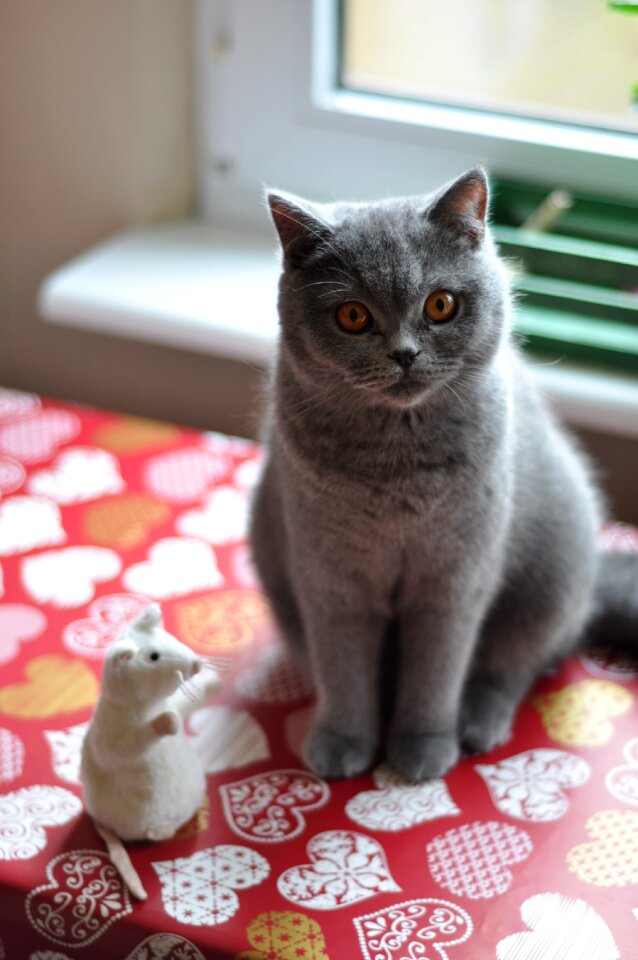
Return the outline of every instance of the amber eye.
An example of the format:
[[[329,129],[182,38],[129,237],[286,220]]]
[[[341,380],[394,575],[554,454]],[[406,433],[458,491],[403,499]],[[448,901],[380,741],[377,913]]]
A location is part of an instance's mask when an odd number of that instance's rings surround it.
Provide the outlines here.
[[[452,319],[457,310],[457,299],[450,291],[438,290],[429,295],[425,302],[424,311],[427,317],[434,322],[443,322]]]
[[[365,305],[356,301],[349,301],[340,305],[336,312],[336,319],[339,326],[345,331],[349,333],[361,333],[368,329],[372,322],[371,314]]]

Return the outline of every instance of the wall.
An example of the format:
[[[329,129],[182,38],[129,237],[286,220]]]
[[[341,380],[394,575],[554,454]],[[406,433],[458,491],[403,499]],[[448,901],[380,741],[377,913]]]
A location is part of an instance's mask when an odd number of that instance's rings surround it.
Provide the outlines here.
[[[140,223],[187,215],[194,204],[193,0],[0,0],[0,384],[240,434],[255,435],[262,372],[251,367],[177,350],[47,325],[38,319],[35,306],[38,285],[51,270],[112,233]],[[591,433],[582,435],[585,445],[598,462],[616,516],[638,521],[638,443]]]
[[[36,315],[36,292],[43,277],[56,267],[112,233],[137,224],[188,215],[194,204],[193,0],[0,0],[0,383],[145,414],[243,432],[252,426],[247,412],[253,404],[253,372],[194,354],[44,324]]]

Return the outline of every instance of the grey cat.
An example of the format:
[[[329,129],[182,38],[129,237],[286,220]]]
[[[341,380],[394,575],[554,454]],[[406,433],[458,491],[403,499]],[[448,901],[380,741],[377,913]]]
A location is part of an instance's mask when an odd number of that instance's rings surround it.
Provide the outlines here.
[[[498,256],[487,225],[488,185],[484,171],[475,168],[433,196],[359,204],[317,205],[280,193],[267,196],[284,255],[279,297],[281,337],[272,390],[267,464],[254,501],[251,536],[255,564],[285,638],[309,660],[317,695],[317,720],[304,746],[305,763],[322,777],[353,776],[372,764],[385,733],[385,759],[393,769],[413,782],[440,776],[456,762],[462,749],[486,751],[507,739],[518,702],[541,671],[571,651],[589,626],[614,615],[616,628],[638,623],[638,606],[626,587],[636,570],[621,557],[601,564],[596,544],[603,508],[585,460],[542,404],[510,332],[511,299],[506,271]],[[384,731],[381,692],[386,676],[393,676],[391,716]],[[615,607],[598,600],[606,581],[617,593]]]

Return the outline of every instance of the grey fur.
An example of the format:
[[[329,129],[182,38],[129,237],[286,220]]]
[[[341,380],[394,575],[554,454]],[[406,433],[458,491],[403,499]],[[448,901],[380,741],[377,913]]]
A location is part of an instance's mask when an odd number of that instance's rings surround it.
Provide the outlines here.
[[[366,204],[316,205],[278,193],[268,197],[285,256],[279,296],[281,331],[268,431],[268,460],[254,503],[251,536],[255,564],[287,641],[309,659],[317,695],[317,721],[304,747],[305,762],[323,777],[351,776],[370,766],[383,743],[380,691],[389,626],[397,682],[383,751],[390,766],[412,781],[440,776],[456,762],[462,747],[484,751],[507,739],[517,704],[539,672],[573,647],[590,616],[598,563],[596,540],[602,509],[585,460],[544,407],[510,334],[510,295],[507,278],[485,223],[487,180],[477,168],[431,197],[398,199]],[[343,333],[334,320],[339,303],[362,301],[375,317],[373,331],[355,335]],[[462,306],[453,321],[436,325],[423,317],[427,294],[441,288],[457,293]],[[396,351],[410,351],[412,365],[405,367]]]

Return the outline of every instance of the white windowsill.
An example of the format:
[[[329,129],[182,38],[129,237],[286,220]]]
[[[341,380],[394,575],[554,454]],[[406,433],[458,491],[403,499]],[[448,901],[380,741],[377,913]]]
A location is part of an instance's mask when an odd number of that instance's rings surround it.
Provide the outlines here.
[[[81,256],[48,277],[40,290],[39,309],[45,321],[179,347],[243,361],[267,363],[272,356],[277,334],[276,292],[279,263],[274,241],[193,222],[183,222],[134,231],[119,236]],[[612,433],[638,437],[638,378],[568,365],[537,363],[533,369],[539,383],[561,416],[573,424]]]

